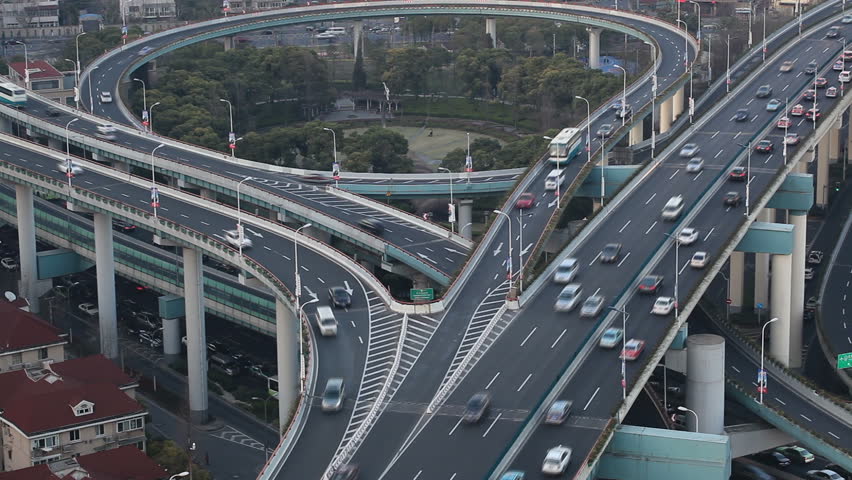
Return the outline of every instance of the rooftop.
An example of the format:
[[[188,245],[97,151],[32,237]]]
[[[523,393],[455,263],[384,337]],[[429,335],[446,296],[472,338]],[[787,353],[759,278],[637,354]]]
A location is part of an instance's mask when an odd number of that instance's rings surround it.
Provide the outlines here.
[[[34,80],[38,79],[63,77],[63,74],[49,63],[43,60],[32,60],[28,62],[27,68],[30,70],[30,80]],[[15,71],[19,77],[24,78],[25,76],[25,62],[13,62],[9,64],[9,68]]]
[[[9,472],[0,472],[0,480],[56,480],[60,479],[77,480],[160,480],[169,478],[169,473],[133,445],[127,445],[122,447],[52,463],[48,465],[40,465]]]
[[[21,310],[16,304],[0,300],[0,354],[43,346],[67,343],[66,339],[60,337],[60,330],[54,327],[32,314]]]

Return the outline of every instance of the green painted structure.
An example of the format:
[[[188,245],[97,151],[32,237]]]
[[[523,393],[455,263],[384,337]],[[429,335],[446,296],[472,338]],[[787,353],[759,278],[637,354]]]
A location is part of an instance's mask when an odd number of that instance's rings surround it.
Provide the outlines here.
[[[810,174],[790,173],[784,180],[782,184],[773,196],[768,202],[766,206],[768,208],[795,210],[807,212],[813,206],[814,200],[814,189],[813,176]]]
[[[794,242],[793,233],[793,225],[763,222],[753,222],[744,236],[736,248],[736,251],[752,253],[765,253],[785,255],[792,254]]]
[[[166,295],[158,297],[158,313],[160,318],[166,319],[170,319],[182,317],[185,315],[185,302],[184,297],[175,295]]]
[[[36,257],[38,280],[50,279],[83,271],[94,265],[94,263],[70,250],[66,249],[56,249],[47,251],[37,252]]]

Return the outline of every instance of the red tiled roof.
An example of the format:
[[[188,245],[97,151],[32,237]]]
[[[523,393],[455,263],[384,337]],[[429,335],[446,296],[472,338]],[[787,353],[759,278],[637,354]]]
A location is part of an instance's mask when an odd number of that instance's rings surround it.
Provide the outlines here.
[[[28,62],[27,67],[30,71],[30,80],[45,78],[63,77],[63,74],[50,64],[43,60],[32,60]],[[12,62],[8,66],[17,73],[19,77],[24,78],[25,76],[25,62]]]
[[[67,468],[55,465],[56,474],[46,465],[40,465],[9,472],[0,472],[0,480],[60,480],[64,478],[84,480],[164,480],[170,477],[166,471],[143,452],[131,445],[121,447],[75,458],[76,464],[70,463]]]
[[[32,314],[21,310],[11,303],[0,300],[0,353],[14,351],[41,346],[52,345],[60,343],[68,343],[65,339],[59,336],[60,330],[54,327]]]
[[[64,378],[73,378],[78,381],[86,383],[93,382],[112,384],[120,388],[137,384],[136,380],[124,373],[118,365],[100,354],[85,357],[72,359],[57,363],[52,364],[51,369]]]
[[[76,378],[74,373],[80,373],[73,363],[71,369],[59,367],[65,362],[53,364],[55,375],[49,372],[35,380],[24,370],[16,371],[0,374],[0,407],[4,412],[1,419],[12,424],[29,436],[38,433],[139,413],[144,413],[145,409],[138,403],[117,387],[115,375],[105,366],[106,358],[101,362],[93,362],[89,359],[81,359],[103,367],[107,372],[105,380],[96,378],[100,370],[94,370]],[[73,409],[83,399],[94,404],[93,413],[76,417]],[[87,362],[77,362],[78,367]],[[59,373],[64,370],[66,374]]]

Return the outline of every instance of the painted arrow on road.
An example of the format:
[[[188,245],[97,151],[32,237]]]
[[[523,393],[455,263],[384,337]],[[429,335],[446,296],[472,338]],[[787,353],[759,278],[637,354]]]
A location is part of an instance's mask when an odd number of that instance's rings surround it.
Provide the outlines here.
[[[318,298],[317,294],[311,291],[307,286],[303,286],[303,288],[308,294],[310,296],[315,300],[318,300]]]
[[[460,255],[464,253],[448,247],[444,247],[445,250],[451,253],[458,254]]]
[[[493,256],[496,256],[501,253],[502,248],[504,244],[502,241],[498,246],[493,252]]]
[[[529,251],[533,244],[531,242],[528,246],[521,251],[521,255],[524,255]]]
[[[351,297],[354,291],[350,286],[349,287],[348,281],[344,281],[345,289],[345,290]]]
[[[558,202],[558,198],[556,199],[555,199],[551,202],[548,203],[548,207],[551,208]]]
[[[245,228],[245,230],[246,230],[253,235],[259,238],[263,238],[262,234],[258,232],[256,232],[248,228]]]
[[[421,253],[418,253],[418,256],[434,264],[437,264],[437,262],[436,262],[429,257]]]

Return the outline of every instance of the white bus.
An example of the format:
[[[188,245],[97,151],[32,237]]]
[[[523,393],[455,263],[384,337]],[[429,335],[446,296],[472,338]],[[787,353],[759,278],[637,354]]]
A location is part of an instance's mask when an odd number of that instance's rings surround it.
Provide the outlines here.
[[[0,84],[0,103],[18,108],[25,108],[27,101],[26,91],[22,88],[13,83],[5,82]]]
[[[582,130],[577,128],[565,128],[555,137],[550,141],[550,153],[549,162],[556,164],[561,164],[570,162],[573,158],[577,156],[581,150],[583,141],[582,136]]]

